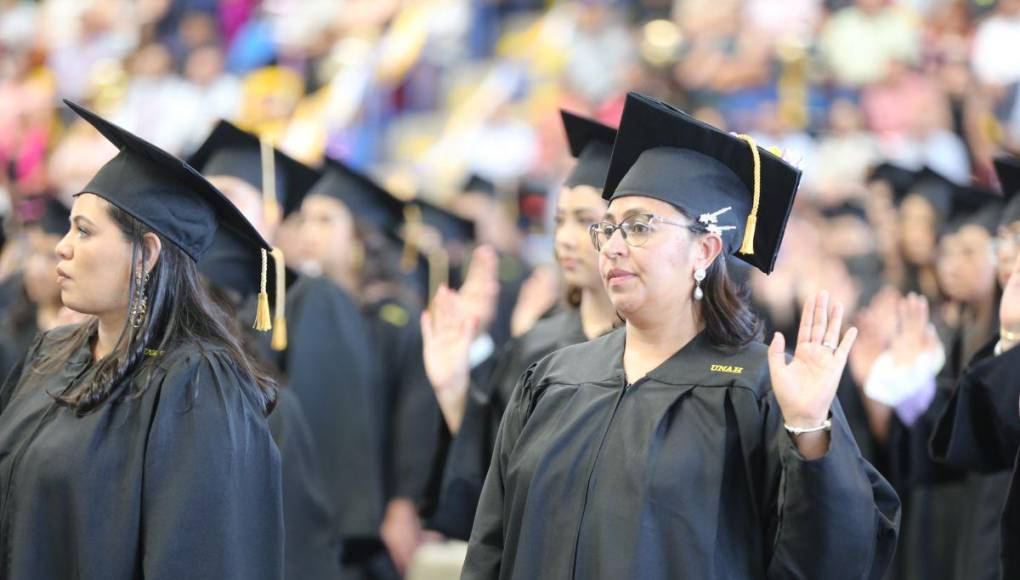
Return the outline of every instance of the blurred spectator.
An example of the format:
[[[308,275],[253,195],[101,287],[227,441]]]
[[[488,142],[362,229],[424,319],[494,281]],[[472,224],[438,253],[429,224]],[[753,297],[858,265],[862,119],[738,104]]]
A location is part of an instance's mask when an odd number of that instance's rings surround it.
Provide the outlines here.
[[[819,41],[822,56],[832,75],[839,84],[851,87],[858,87],[878,81],[886,75],[888,65],[895,60],[916,63],[919,58],[919,32],[916,19],[904,8],[879,0],[856,0],[853,5],[840,9],[826,22],[821,31]]]
[[[1020,51],[1020,0],[999,0],[995,12],[988,18],[978,25],[974,38],[972,65],[979,80],[990,85],[1001,86],[1007,85],[1020,81],[1020,59],[1016,58]]]

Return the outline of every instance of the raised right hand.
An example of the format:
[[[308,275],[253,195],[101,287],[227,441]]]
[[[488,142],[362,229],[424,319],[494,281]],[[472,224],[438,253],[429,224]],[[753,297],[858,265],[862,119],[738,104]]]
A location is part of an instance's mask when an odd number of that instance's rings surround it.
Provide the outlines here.
[[[464,306],[462,297],[455,291],[443,285],[438,291],[429,309],[423,312],[421,320],[424,366],[446,423],[451,432],[455,433],[459,430],[467,400],[470,381],[470,369],[469,350],[477,331],[478,319]]]

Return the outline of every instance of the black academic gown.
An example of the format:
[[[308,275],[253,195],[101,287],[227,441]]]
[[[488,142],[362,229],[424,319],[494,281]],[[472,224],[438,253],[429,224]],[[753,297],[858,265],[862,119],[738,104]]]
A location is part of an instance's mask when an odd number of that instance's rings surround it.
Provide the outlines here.
[[[472,386],[465,410],[461,427],[456,437],[452,437],[442,424],[441,447],[435,466],[438,481],[433,504],[428,514],[430,527],[450,537],[465,540],[469,537],[483,483],[488,470],[498,428],[514,387],[522,374],[530,365],[558,349],[587,340],[582,327],[579,313],[576,308],[564,308],[538,322],[526,333],[508,343],[500,353],[489,378],[483,386]]]
[[[284,525],[286,533],[284,578],[288,580],[336,580],[341,578],[342,544],[334,523],[330,518],[330,503],[326,494],[314,442],[299,401],[294,393],[286,388],[279,390],[277,406],[268,419],[272,435],[280,451],[282,471],[282,490]]]
[[[419,311],[394,299],[384,299],[369,305],[365,312],[379,366],[376,390],[386,499],[406,498],[418,505],[423,500],[437,443],[434,435],[441,421],[441,413],[424,369],[423,350]]]
[[[765,345],[756,342],[732,354],[712,346],[703,333],[638,382],[627,386],[621,360],[626,332],[621,329],[594,340],[557,351],[530,368],[522,378],[504,416],[473,529],[462,578],[708,579],[773,578],[842,579],[881,578],[894,551],[900,504],[890,485],[861,457],[837,403],[833,405],[831,443],[824,458],[805,461],[782,426],[781,415],[769,384]]]
[[[377,542],[383,502],[382,468],[380,460],[375,396],[372,392],[376,369],[366,324],[356,303],[337,285],[325,277],[303,277],[293,284],[288,294],[288,346],[278,366],[288,375],[289,387],[299,399],[310,429],[326,489],[332,520],[337,522],[339,534],[345,542],[345,559],[356,553],[355,545],[366,541],[374,546]]]
[[[93,363],[88,344],[75,353],[58,372],[43,375],[31,372],[26,364],[19,383],[6,382],[0,395],[0,577],[11,580],[250,579],[281,579],[283,571],[283,528],[279,455],[262,413],[245,393],[255,386],[243,384],[226,353],[210,345],[190,342],[160,354],[152,374],[139,371],[119,392],[144,388],[140,397],[108,402],[83,418],[55,403],[52,395],[63,392]],[[31,350],[28,361],[48,350],[69,331],[66,326],[45,335]]]
[[[1008,492],[1017,493],[1017,483],[1010,484],[1020,444],[1020,381],[1016,380],[1020,367],[1020,350],[1014,349],[994,357],[994,340],[976,356],[960,380],[935,428],[931,441],[931,454],[935,459],[972,472],[966,480],[973,508],[965,520],[963,558],[957,569],[957,578],[1000,578],[1020,577],[1020,562],[1014,554],[1020,552],[1020,534],[1015,533],[1019,522],[1001,518]],[[1000,562],[1006,567],[1000,571]]]
[[[944,415],[973,356],[965,353],[962,331],[942,329],[942,342],[947,345],[946,364],[935,380],[936,389],[933,400],[912,425],[906,426],[894,414],[889,433],[889,459],[891,480],[904,501],[904,519],[902,531],[902,544],[898,565],[902,580],[997,580],[998,529],[996,524],[1004,502],[1008,475],[971,473],[952,462],[944,462],[932,454],[931,443],[940,420]]]

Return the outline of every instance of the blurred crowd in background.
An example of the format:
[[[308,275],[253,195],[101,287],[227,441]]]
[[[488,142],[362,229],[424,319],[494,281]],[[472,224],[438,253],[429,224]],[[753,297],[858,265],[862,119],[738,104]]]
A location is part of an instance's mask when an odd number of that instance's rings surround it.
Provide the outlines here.
[[[0,280],[24,269],[28,296],[40,303],[59,295],[51,282],[32,283],[52,276],[52,247],[25,239],[22,226],[39,219],[47,197],[67,204],[115,149],[61,105],[62,97],[84,103],[121,126],[184,158],[194,151],[223,117],[312,166],[334,157],[368,173],[399,199],[422,198],[451,209],[475,222],[477,240],[533,269],[551,263],[554,198],[570,161],[558,110],[570,110],[616,126],[628,90],[659,97],[722,129],[749,135],[803,168],[801,188],[776,270],[770,277],[749,272],[753,300],[771,327],[795,334],[801,299],[824,287],[844,303],[862,331],[849,364],[856,385],[864,385],[874,362],[896,338],[897,319],[904,311],[898,296],[913,291],[927,298],[943,337],[965,326],[964,353],[976,351],[994,331],[998,291],[1015,257],[1016,231],[994,226],[984,235],[941,237],[955,210],[935,204],[902,203],[921,176],[936,176],[956,199],[1001,191],[992,160],[1020,152],[1020,0],[600,0],[566,1],[510,0],[0,0],[0,204],[5,242],[0,261]],[[461,196],[463,182],[473,174],[495,183],[495,209],[477,210]],[[871,435],[880,447],[889,427],[870,412]],[[301,247],[286,248],[289,264],[302,264]],[[534,287],[522,296],[543,303]]]

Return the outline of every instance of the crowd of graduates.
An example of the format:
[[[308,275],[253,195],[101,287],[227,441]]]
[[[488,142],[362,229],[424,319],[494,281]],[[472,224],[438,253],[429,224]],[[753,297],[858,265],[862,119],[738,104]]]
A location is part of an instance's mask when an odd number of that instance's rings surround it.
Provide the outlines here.
[[[1020,385],[1015,378],[1020,326],[1020,1],[935,0],[414,1],[0,0],[0,376],[0,576],[30,578],[246,577],[333,578],[456,578],[467,554],[464,577],[738,577],[1009,578],[1020,573],[1020,507],[1008,498],[1020,442]],[[694,299],[722,313],[662,367],[645,368],[654,385],[698,385],[678,411],[642,386],[628,408],[632,367],[604,367],[643,318],[614,292],[600,261],[660,227],[611,211],[636,194],[677,207],[691,232],[721,240],[716,265],[684,278]],[[805,328],[839,363],[819,475],[789,467],[816,452],[814,426],[792,424],[778,363],[747,345],[782,334],[794,369],[804,361]],[[121,281],[83,283],[85,271],[116,255],[91,258],[86,243],[105,203],[132,244],[125,319],[104,320],[95,299]],[[581,388],[626,371],[622,393],[601,431],[602,399]],[[658,484],[712,488],[708,495],[644,495],[627,484],[642,471]],[[644,425],[641,404],[672,409],[651,434],[613,436],[612,424]],[[749,432],[782,428],[782,415],[794,446],[747,451]],[[144,408],[142,444],[116,433],[136,420],[122,405]],[[640,534],[670,537],[688,545],[674,561]],[[643,519],[669,497],[683,524]],[[668,480],[653,455],[665,449],[685,473]],[[703,158],[652,158],[648,154],[673,147],[699,150]],[[212,382],[217,388],[177,400],[173,386]],[[751,417],[739,398],[772,381],[756,400],[761,416]],[[179,421],[191,404],[225,414]],[[714,159],[731,171],[692,181]],[[693,460],[690,440],[722,454]],[[64,411],[85,421],[85,431],[61,423]],[[812,331],[831,300],[829,330]],[[714,439],[699,420],[741,440]],[[687,369],[703,362],[716,372],[708,379]],[[103,336],[120,321],[124,344]],[[728,394],[721,405],[707,394],[722,385]],[[762,496],[741,504],[745,483]]]

